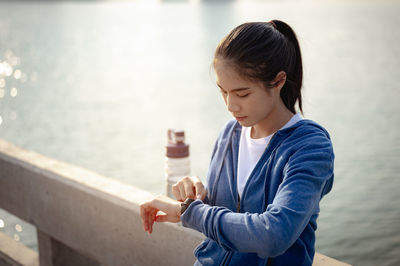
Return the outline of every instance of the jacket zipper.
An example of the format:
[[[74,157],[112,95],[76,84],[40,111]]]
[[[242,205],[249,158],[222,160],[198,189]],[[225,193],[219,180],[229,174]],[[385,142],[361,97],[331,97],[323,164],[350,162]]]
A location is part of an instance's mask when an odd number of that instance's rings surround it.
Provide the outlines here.
[[[241,208],[240,205],[240,196],[238,192],[238,200],[237,209],[237,213],[240,213]]]
[[[237,205],[237,213],[240,213],[241,209],[240,202],[241,204],[240,197],[239,193],[237,193],[238,204]],[[230,254],[230,252],[228,252],[225,257],[223,261],[223,264],[221,265],[225,265]],[[274,134],[271,138],[265,149],[266,150],[268,149],[269,145],[274,137],[275,137],[276,134],[274,132]],[[268,266],[271,265],[272,262],[270,258],[268,258],[267,261],[266,265]]]

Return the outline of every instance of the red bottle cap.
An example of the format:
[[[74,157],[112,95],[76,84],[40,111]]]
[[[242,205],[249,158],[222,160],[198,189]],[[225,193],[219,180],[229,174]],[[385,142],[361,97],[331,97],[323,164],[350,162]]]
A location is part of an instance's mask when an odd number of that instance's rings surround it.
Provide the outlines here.
[[[168,132],[168,143],[166,147],[166,156],[170,158],[184,158],[189,156],[189,145],[185,144],[185,135],[183,130],[177,130],[169,129]]]

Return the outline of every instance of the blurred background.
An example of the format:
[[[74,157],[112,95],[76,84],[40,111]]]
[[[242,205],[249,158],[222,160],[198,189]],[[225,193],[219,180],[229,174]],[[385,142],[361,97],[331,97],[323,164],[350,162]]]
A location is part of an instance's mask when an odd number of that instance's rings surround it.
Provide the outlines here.
[[[304,116],[320,123],[330,132],[336,153],[334,189],[322,200],[316,246],[318,252],[355,265],[400,265],[400,163],[400,106],[398,102],[400,95],[400,30],[399,1],[276,1],[224,1],[220,0],[162,1],[0,1],[0,138],[27,149],[92,170],[104,175],[155,193],[165,193],[164,158],[167,128],[184,128],[190,146],[192,173],[205,180],[213,144],[221,128],[231,116],[226,110],[215,83],[211,62],[216,45],[234,27],[244,22],[280,19],[290,24],[297,33],[303,54],[304,70]],[[33,249],[37,249],[35,228],[0,209],[0,230]]]

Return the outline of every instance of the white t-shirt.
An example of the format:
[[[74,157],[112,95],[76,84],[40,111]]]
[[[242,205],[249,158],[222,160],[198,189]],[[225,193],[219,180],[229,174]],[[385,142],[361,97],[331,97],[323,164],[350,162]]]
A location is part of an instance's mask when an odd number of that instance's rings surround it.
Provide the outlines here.
[[[249,177],[255,166],[261,157],[273,135],[273,134],[263,138],[255,139],[251,138],[250,134],[251,132],[251,127],[242,127],[241,135],[240,139],[238,159],[237,184],[238,191],[240,198],[242,195],[242,193]],[[280,129],[283,129],[291,126],[304,118],[298,113],[292,116],[292,118]]]

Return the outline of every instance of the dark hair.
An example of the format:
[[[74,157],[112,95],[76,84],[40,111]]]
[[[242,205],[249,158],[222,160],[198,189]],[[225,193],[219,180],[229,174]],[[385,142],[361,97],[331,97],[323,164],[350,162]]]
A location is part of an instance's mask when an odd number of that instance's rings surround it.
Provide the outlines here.
[[[236,27],[220,42],[216,49],[214,59],[214,65],[216,59],[221,58],[231,61],[239,74],[246,78],[262,82],[266,88],[274,86],[271,82],[281,70],[286,72],[286,81],[281,90],[280,95],[285,105],[292,113],[296,113],[295,108],[296,100],[298,103],[299,108],[302,113],[302,100],[301,91],[303,71],[301,54],[299,44],[296,35],[290,26],[279,20],[273,20],[269,22],[261,22],[245,23]]]

